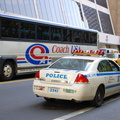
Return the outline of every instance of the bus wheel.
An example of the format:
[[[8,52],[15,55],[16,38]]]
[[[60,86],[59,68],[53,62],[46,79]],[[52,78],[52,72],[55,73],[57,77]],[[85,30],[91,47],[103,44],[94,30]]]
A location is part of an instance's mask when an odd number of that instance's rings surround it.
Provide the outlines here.
[[[2,80],[10,80],[14,77],[15,73],[15,70],[13,65],[12,62],[8,61],[7,61],[3,64],[2,71],[2,77],[1,75]]]

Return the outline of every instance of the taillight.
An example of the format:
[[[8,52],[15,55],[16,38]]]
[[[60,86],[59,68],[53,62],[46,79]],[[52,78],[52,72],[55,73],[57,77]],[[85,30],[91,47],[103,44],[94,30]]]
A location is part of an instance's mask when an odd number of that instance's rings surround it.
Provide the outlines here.
[[[38,71],[37,73],[36,71],[35,78],[40,78],[40,72]]]
[[[89,82],[87,78],[88,77],[83,76],[85,75],[79,74],[78,74],[75,80],[76,83],[88,83]]]

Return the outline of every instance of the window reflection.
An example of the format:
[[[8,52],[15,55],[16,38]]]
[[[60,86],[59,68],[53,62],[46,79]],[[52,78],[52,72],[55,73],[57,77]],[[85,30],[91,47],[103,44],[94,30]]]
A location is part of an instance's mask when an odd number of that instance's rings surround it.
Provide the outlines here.
[[[33,0],[29,0],[30,4],[30,6],[32,17],[34,17],[35,19],[36,15],[36,14],[34,6]]]
[[[33,0],[1,0],[0,2],[0,6],[2,11],[6,11],[9,12],[23,15],[31,17],[36,17],[35,8],[34,7]]]
[[[72,42],[72,30],[67,29],[63,29],[63,41],[70,42]]]
[[[32,17],[31,7],[30,4],[30,0],[24,0],[24,2],[26,13],[27,16]]]
[[[12,0],[5,0],[6,10],[8,12],[13,12],[11,1]]]
[[[54,22],[57,22],[56,14],[54,6],[54,3],[53,2],[49,2],[51,8],[51,12],[52,16]]]
[[[21,23],[21,30],[20,28],[21,34],[21,38],[34,39],[35,39],[35,25],[33,24],[25,23]]]
[[[76,26],[83,27],[84,23],[83,25],[83,20],[80,15],[81,15],[81,12],[79,6],[78,7],[77,2],[70,0],[72,1],[68,0],[70,1],[66,0],[63,0],[63,4],[64,10],[66,21],[67,24]]]
[[[59,28],[52,27],[51,30],[51,40],[52,40],[55,41],[53,40],[57,41],[61,41],[62,35],[62,30]]]
[[[45,0],[37,0],[38,9],[40,18],[46,20],[48,20],[46,8]]]
[[[18,0],[11,0],[13,8],[13,12],[19,14],[20,14],[19,3],[18,5]]]
[[[63,23],[62,8],[61,10],[60,1],[58,0],[53,0],[54,8],[54,12],[55,10],[57,22],[62,23]],[[54,22],[54,17],[53,20]]]
[[[4,0],[1,0],[0,2],[0,6],[2,11],[7,11],[6,8],[6,6]]]
[[[35,23],[28,21],[22,21],[10,18],[1,18],[0,22],[1,24],[1,37],[13,38],[19,40],[31,41],[31,39],[34,40],[44,41],[51,42],[55,43],[59,41],[61,43],[68,42],[66,43],[72,44],[74,41],[74,44],[79,44],[96,45],[97,43],[97,32],[94,32],[82,30],[75,28],[77,29],[70,27],[68,28],[64,26],[64,27],[51,24],[52,23],[47,24],[43,23]]]
[[[64,11],[66,20],[66,23],[70,25],[70,21],[69,16],[70,16],[69,7],[67,1],[68,0],[63,0]]]
[[[47,12],[48,19],[49,21],[55,21],[53,20],[55,18],[53,17],[55,13],[52,13],[52,9],[54,9],[53,6],[50,5],[53,4],[53,1],[52,2],[50,2],[50,0],[45,0],[45,5],[46,5],[46,12]],[[44,10],[42,14],[44,14]],[[50,3],[52,3],[50,4]]]
[[[4,20],[1,20],[1,33],[2,37],[7,37],[18,38],[19,32],[19,26],[18,28],[19,22],[15,21],[7,20],[2,19]]]
[[[20,10],[20,14],[27,16],[26,15],[26,11],[25,7],[24,0],[18,0],[18,2]]]
[[[48,26],[38,25],[37,28],[37,39],[42,40],[49,40],[50,33],[49,28]]]

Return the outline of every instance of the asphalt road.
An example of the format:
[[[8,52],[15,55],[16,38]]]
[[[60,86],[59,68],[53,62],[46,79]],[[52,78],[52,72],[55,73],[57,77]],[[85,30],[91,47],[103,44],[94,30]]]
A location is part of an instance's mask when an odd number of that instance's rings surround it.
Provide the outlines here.
[[[21,77],[19,75],[18,78],[14,79],[13,81],[7,82],[1,82],[0,85],[0,120],[66,120],[64,119],[73,120],[120,120],[120,94],[115,95],[108,98],[107,98],[102,106],[98,108],[94,108],[90,106],[88,102],[79,103],[79,104],[70,101],[66,101],[56,100],[55,102],[51,103],[44,100],[44,98],[40,97],[36,97],[33,93],[32,88],[33,78],[28,78],[16,80]]]

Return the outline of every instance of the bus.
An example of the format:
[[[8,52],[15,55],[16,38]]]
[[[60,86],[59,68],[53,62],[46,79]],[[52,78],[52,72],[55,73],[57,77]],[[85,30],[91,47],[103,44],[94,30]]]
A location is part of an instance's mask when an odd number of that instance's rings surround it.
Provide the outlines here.
[[[71,55],[74,49],[80,50],[81,49],[87,50],[88,49],[97,49],[98,33],[96,30],[84,29],[78,27],[66,25],[67,24],[61,24],[53,22],[45,21],[43,20],[20,16],[15,15],[6,13],[0,13],[0,80],[10,80],[16,75],[19,73],[22,73],[35,72],[42,68],[46,67],[52,63],[54,61],[59,58],[64,56]]]

